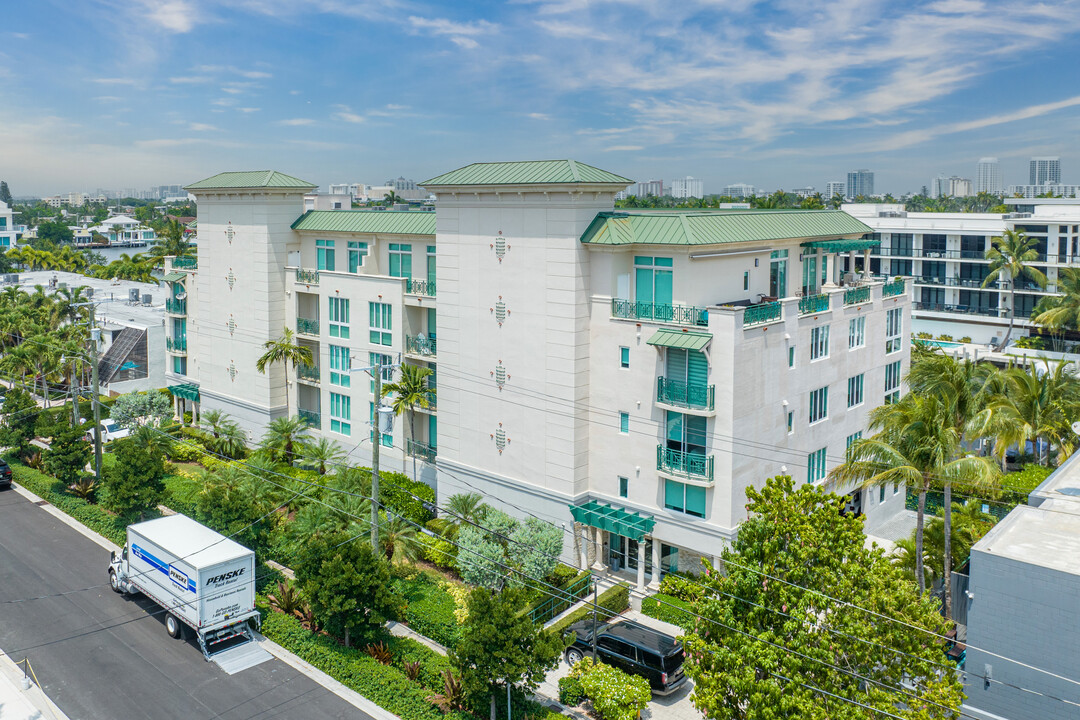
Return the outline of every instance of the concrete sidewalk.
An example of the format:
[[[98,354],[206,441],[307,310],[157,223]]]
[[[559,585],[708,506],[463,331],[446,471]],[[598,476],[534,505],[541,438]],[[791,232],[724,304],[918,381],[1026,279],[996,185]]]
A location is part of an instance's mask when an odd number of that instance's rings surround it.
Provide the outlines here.
[[[25,678],[23,669],[2,652],[0,652],[0,717],[4,720],[44,720],[50,718],[54,720],[68,720],[67,716],[56,706],[34,682],[32,678]]]

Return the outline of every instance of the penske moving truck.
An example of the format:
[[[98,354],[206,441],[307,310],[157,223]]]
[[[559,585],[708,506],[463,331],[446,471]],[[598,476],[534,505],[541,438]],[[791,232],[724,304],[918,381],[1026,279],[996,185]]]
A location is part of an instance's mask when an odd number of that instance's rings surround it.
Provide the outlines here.
[[[207,660],[224,641],[238,638],[253,639],[248,621],[253,618],[258,624],[260,616],[255,607],[255,577],[254,552],[183,515],[173,515],[131,525],[127,529],[127,542],[119,556],[114,552],[108,569],[112,590],[123,594],[141,592],[166,610],[165,626],[170,637],[181,638],[185,624],[193,630]]]

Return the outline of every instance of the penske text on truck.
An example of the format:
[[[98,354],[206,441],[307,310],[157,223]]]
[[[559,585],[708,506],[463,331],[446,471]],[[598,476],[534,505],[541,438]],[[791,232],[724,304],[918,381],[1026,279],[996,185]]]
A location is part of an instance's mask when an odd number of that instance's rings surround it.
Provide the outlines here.
[[[207,659],[224,641],[240,638],[252,639],[249,619],[259,620],[259,614],[255,608],[255,579],[254,552],[183,515],[174,515],[132,525],[127,528],[127,542],[119,557],[114,553],[108,569],[112,589],[119,593],[141,592],[166,610],[165,626],[169,636],[180,638],[185,625],[193,630]]]

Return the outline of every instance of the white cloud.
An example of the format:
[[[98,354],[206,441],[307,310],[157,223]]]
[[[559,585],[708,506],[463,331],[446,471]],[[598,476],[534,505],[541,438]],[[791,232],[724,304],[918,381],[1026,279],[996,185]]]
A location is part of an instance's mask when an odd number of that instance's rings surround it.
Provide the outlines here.
[[[526,117],[537,120],[549,120],[551,116],[545,113],[535,112],[530,113],[526,113]]]
[[[307,126],[314,125],[316,121],[310,118],[293,118],[291,119],[286,119],[279,121],[279,124],[287,126]]]
[[[191,31],[200,19],[199,9],[194,3],[183,0],[143,0],[142,4],[146,18],[163,29],[175,33],[186,33]]]
[[[116,103],[121,102],[125,99],[115,96],[97,96],[92,98],[94,101],[106,103]]]
[[[30,39],[31,35],[29,33],[17,32],[12,32],[11,34],[14,38],[26,40],[24,39]]]
[[[205,76],[178,76],[174,77],[170,77],[168,82],[175,84],[201,84],[210,82],[212,78]]]
[[[261,108],[249,107],[240,107],[235,109],[238,110],[236,111],[247,114],[261,111]]]
[[[496,33],[499,29],[499,25],[482,19],[468,22],[458,22],[443,18],[427,18],[416,16],[409,16],[408,21],[409,26],[416,32],[420,32],[436,36],[448,36],[451,42],[464,49],[475,49],[480,45],[475,38],[484,35]]]
[[[92,78],[91,81],[98,84],[107,85],[114,85],[119,86],[123,85],[130,86],[135,86],[139,84],[137,80],[132,78],[118,77],[105,77],[101,78]]]
[[[612,146],[602,149],[606,152],[625,151],[639,151],[644,149],[644,146],[634,145],[615,145],[617,146]]]
[[[188,124],[188,130],[198,132],[214,131],[218,131],[220,129],[210,124],[193,122]]]
[[[338,111],[332,114],[332,118],[340,120],[344,122],[356,124],[362,123],[366,121],[366,118],[361,115],[355,113],[347,106],[338,106]]]
[[[449,40],[460,47],[467,49],[476,49],[480,44],[472,38],[459,36],[451,36]]]
[[[237,73],[246,78],[255,79],[268,79],[273,77],[272,73],[261,71],[252,71],[236,70]]]
[[[601,41],[610,40],[610,36],[591,26],[565,21],[559,21],[551,20],[547,21],[537,20],[536,24],[551,35],[559,38],[582,39]]]

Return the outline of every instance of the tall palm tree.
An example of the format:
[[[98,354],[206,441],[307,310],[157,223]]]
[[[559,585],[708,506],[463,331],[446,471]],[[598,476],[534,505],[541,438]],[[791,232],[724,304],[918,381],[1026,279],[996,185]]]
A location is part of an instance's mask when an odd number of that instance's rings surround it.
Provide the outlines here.
[[[335,443],[324,438],[320,438],[317,442],[304,444],[300,449],[301,465],[317,470],[320,475],[326,475],[327,467],[341,464],[346,456],[345,452]]]
[[[918,489],[916,533],[916,574],[920,595],[925,592],[923,547],[926,495],[935,480],[958,482],[974,487],[989,485],[997,475],[997,467],[986,458],[960,455],[960,435],[952,422],[951,408],[938,397],[910,393],[898,402],[878,407],[870,413],[871,429],[880,430],[873,437],[856,441],[848,451],[847,460],[829,472],[829,479],[842,484],[852,482],[859,483],[862,487],[883,485],[890,482],[902,483]],[[951,612],[950,568],[945,567],[945,595],[946,613]]]
[[[1033,322],[1053,332],[1080,329],[1080,271],[1076,268],[1059,268],[1057,286],[1060,296],[1044,296],[1040,301],[1032,318]]]
[[[415,429],[414,425],[416,408],[428,408],[435,390],[429,387],[427,378],[434,373],[430,368],[405,363],[401,367],[401,378],[396,382],[382,385],[382,396],[394,395],[391,406],[397,416],[408,413],[410,440],[415,444]],[[413,458],[414,482],[416,479],[416,453],[412,452]]]
[[[1037,244],[1035,240],[1028,237],[1022,230],[1010,229],[1003,232],[1002,236],[992,238],[993,247],[986,251],[985,258],[990,261],[988,274],[981,284],[984,288],[1000,279],[1003,273],[1008,275],[1010,293],[1009,328],[1001,346],[1006,347],[1011,337],[1015,318],[1015,293],[1017,281],[1026,276],[1043,288],[1047,283],[1047,277],[1041,272],[1029,264],[1038,260]]]
[[[298,416],[277,418],[269,424],[260,444],[262,448],[277,460],[287,462],[291,467],[295,460],[297,448],[309,439],[310,427],[307,422]]]
[[[298,366],[315,367],[311,348],[299,344],[295,341],[293,332],[290,328],[284,327],[282,336],[275,340],[268,340],[263,345],[265,352],[256,362],[256,369],[261,373],[265,373],[268,366],[277,363],[281,363],[285,369],[286,403],[287,415],[290,409],[288,388],[289,384],[288,375],[288,366],[291,362],[295,370]]]

